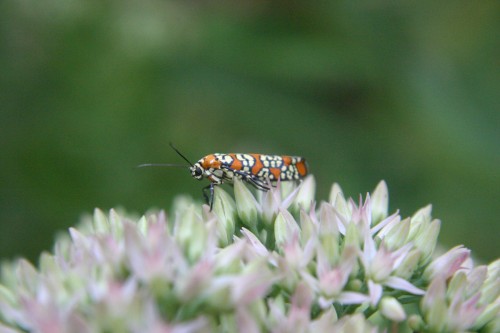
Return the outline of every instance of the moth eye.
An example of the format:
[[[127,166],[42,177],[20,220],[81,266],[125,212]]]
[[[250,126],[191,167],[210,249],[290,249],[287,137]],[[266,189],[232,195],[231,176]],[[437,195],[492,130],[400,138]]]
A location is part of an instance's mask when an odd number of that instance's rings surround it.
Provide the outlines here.
[[[198,168],[198,166],[195,170],[194,174],[198,177],[202,175],[203,173],[201,169],[202,168]]]

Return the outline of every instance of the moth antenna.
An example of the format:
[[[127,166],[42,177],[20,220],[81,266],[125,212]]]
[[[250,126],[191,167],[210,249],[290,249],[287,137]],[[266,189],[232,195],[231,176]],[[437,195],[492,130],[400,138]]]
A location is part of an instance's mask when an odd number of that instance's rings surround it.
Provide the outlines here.
[[[149,167],[176,167],[189,168],[189,166],[177,164],[173,164],[155,163],[148,163],[144,164],[141,164],[135,167],[138,167],[136,168]]]
[[[188,162],[191,167],[195,167],[194,166],[182,153],[181,154],[179,150],[175,148],[171,142],[169,144],[173,150],[187,162]]]

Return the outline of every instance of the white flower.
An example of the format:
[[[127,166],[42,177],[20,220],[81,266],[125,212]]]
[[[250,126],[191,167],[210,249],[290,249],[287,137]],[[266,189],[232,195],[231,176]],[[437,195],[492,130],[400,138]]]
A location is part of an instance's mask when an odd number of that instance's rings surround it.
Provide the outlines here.
[[[220,187],[216,187],[213,212],[207,205],[201,206],[184,197],[175,199],[171,222],[164,213],[152,213],[135,221],[113,210],[107,215],[97,210],[79,226],[70,228],[69,234],[57,239],[53,253],[42,253],[38,269],[24,259],[2,265],[0,285],[0,331],[8,333],[24,331],[43,332],[99,332],[104,331],[193,333],[198,332],[325,332],[376,332],[379,328],[370,322],[377,317],[377,324],[386,327],[397,324],[418,331],[446,332],[467,331],[495,332],[500,325],[500,259],[487,266],[474,266],[468,250],[460,246],[437,258],[431,259],[441,222],[431,217],[431,206],[424,207],[410,218],[401,218],[398,211],[389,215],[387,184],[380,182],[374,192],[356,201],[345,197],[337,183],[332,186],[329,202],[315,202],[315,178],[309,176],[298,186],[290,182],[283,188],[279,182],[266,192],[258,191],[257,198],[243,182],[235,182],[235,199]],[[414,313],[406,315],[404,303],[413,303]]]

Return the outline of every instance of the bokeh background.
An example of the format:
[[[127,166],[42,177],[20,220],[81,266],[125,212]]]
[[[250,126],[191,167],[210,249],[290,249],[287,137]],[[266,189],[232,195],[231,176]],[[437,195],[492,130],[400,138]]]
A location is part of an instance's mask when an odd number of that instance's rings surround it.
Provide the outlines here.
[[[211,152],[254,152],[305,156],[318,183],[317,198],[327,199],[331,183],[338,181],[347,195],[356,197],[372,190],[381,178],[389,184],[391,212],[399,208],[404,217],[432,202],[434,216],[443,220],[440,241],[447,246],[465,243],[482,261],[499,257],[500,175],[499,125],[500,57],[500,1],[368,1],[269,1],[63,0],[2,0],[0,4],[0,258],[26,256],[35,262],[41,250],[49,250],[55,234],[75,224],[82,214],[118,206],[139,214],[151,208],[169,208],[175,194],[186,193],[201,201],[201,183],[192,179],[186,170],[173,168],[135,169],[136,164],[148,162],[184,163],[167,145],[170,141],[194,161]]]

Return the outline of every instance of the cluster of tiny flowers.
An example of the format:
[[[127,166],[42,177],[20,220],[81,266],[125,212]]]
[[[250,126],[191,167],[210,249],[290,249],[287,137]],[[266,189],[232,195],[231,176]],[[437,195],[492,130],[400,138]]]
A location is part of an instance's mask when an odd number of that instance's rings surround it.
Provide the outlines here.
[[[430,205],[419,210],[411,217],[402,218],[397,211],[389,215],[387,185],[382,181],[371,194],[357,200],[346,199],[339,185],[333,184],[328,202],[315,203],[315,179],[310,175],[298,186],[288,183],[279,183],[269,191],[252,193],[241,180],[234,183],[234,198],[217,186],[213,211],[184,197],[177,198],[170,213],[151,213],[135,221],[113,210],[107,215],[98,210],[77,227],[57,239],[52,253],[42,253],[37,269],[25,259],[3,264],[0,282],[0,332],[151,332],[155,333],[228,332],[380,332],[384,331],[421,332],[500,332],[500,259],[486,266],[473,266],[469,251],[460,245],[439,256],[434,254],[441,221],[432,218]]]

